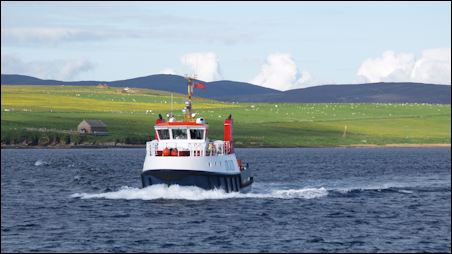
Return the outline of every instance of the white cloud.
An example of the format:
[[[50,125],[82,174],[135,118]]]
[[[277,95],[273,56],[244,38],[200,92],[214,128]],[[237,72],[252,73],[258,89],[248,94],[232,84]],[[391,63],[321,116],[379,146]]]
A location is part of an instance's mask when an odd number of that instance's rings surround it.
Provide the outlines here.
[[[290,55],[288,54],[275,53],[268,56],[265,63],[263,65],[260,73],[252,80],[249,82],[257,85],[284,91],[287,90],[299,88],[304,87],[306,83],[311,80],[311,75],[306,71],[299,71],[296,64]]]
[[[87,41],[95,41],[113,38],[134,37],[138,36],[136,33],[104,28],[83,28],[61,27],[15,27],[13,28],[1,28],[1,42],[4,43],[16,46],[21,45],[55,45],[62,42]]]
[[[215,53],[209,52],[198,52],[196,53],[192,53],[186,54],[181,57],[181,62],[185,65],[190,68],[190,71],[197,75],[198,79],[209,82],[218,80],[222,78],[219,62],[218,58]]]
[[[27,75],[44,79],[72,80],[78,76],[82,72],[88,71],[94,68],[94,65],[92,63],[85,59],[58,60],[50,61],[30,61],[26,62],[14,55],[6,54],[8,55],[1,55],[1,64],[2,74],[18,74]]]
[[[401,53],[397,54],[392,51],[385,51],[382,56],[373,59],[369,58],[362,63],[358,71],[357,75],[365,77],[368,82],[379,82],[385,80],[401,80],[405,79],[406,82],[409,79],[411,71],[414,67],[415,57],[413,54]]]
[[[438,49],[427,49],[422,52],[422,57],[417,60],[415,55],[410,53],[396,53],[392,51],[385,51],[381,57],[367,59],[363,62],[358,70],[357,75],[363,77],[366,82],[416,82],[442,84],[451,84],[451,48],[440,48]]]
[[[301,85],[305,85],[311,81],[312,81],[312,77],[310,73],[307,71],[303,71],[305,70],[301,71],[301,77],[298,81],[299,84]]]
[[[176,72],[171,68],[166,68],[162,70],[158,73],[161,74],[167,74],[176,75]]]
[[[120,39],[122,38],[129,39],[133,38],[157,40],[164,40],[167,42],[180,42],[180,40],[187,40],[206,43],[210,44],[220,42],[229,45],[241,42],[249,42],[254,40],[256,36],[251,33],[225,28],[221,33],[213,33],[208,30],[200,28],[197,30],[191,30],[188,32],[187,28],[176,26],[174,27],[169,24],[168,20],[161,19],[162,24],[155,22],[144,28],[135,27],[127,30],[123,29],[108,27],[91,26],[79,27],[70,27],[60,26],[56,27],[50,26],[34,26],[1,28],[1,42],[13,46],[54,46],[62,43],[73,42],[83,42],[100,41],[110,39]],[[183,24],[187,25],[187,22]]]
[[[451,48],[441,48],[439,49],[432,49],[424,50],[422,54],[422,58],[415,62],[411,75],[412,80],[418,82],[428,83],[445,84],[451,84]]]
[[[63,61],[61,67],[56,69],[57,71],[55,75],[56,78],[60,80],[68,80],[72,79],[82,72],[91,70],[94,67],[92,63],[85,59],[75,59],[73,60]]]

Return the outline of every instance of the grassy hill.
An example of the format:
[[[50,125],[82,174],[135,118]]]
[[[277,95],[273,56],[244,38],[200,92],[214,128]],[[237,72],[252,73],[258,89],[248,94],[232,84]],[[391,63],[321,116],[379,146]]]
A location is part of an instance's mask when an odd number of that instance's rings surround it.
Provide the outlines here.
[[[223,131],[223,120],[231,113],[235,121],[234,130],[234,138],[238,146],[262,146],[285,147],[308,146],[332,146],[358,144],[426,144],[438,143],[450,144],[451,122],[451,105],[413,104],[382,104],[336,103],[312,104],[290,103],[232,103],[196,98],[193,103],[195,112],[206,118],[209,124],[209,134],[211,139],[222,139]],[[52,145],[57,144],[142,144],[154,135],[153,125],[159,113],[165,115],[171,110],[171,95],[167,92],[145,89],[131,89],[125,94],[121,88],[113,87],[103,88],[92,86],[43,86],[1,85],[1,136],[2,144]],[[100,119],[107,124],[110,136],[80,136],[75,131],[78,124],[84,119]],[[185,96],[180,94],[174,94],[173,112],[180,118]]]
[[[220,80],[222,81],[204,82],[206,85],[205,89],[197,90],[197,96],[212,99],[228,102],[279,103],[419,103],[442,104],[451,104],[451,86],[447,85],[441,85],[405,82],[375,83],[357,84],[325,85],[280,91],[244,82],[240,82],[228,80]],[[186,86],[182,85],[187,83],[185,78],[177,75],[159,74],[114,81],[70,81],[44,80],[24,75],[6,74],[1,74],[1,84],[16,85],[51,85],[55,86],[59,85],[72,86],[95,86],[101,83],[106,84],[112,87],[128,87],[150,89],[186,94]]]

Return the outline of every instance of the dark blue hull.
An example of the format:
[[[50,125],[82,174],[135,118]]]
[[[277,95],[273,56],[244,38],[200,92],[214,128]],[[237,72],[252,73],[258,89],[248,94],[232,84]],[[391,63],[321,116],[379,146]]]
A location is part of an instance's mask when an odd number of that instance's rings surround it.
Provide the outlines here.
[[[252,178],[245,182],[245,179],[242,180],[241,174],[230,175],[226,174],[220,174],[202,171],[184,170],[148,170],[141,174],[143,188],[155,184],[166,184],[171,185],[176,184],[182,186],[195,186],[207,190],[218,189],[222,189],[226,192],[237,192],[252,185],[253,180]]]

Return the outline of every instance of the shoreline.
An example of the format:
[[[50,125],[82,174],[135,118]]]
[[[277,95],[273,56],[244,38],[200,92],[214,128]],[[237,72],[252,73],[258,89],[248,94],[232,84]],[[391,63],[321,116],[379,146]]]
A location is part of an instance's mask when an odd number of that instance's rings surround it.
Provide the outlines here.
[[[450,148],[452,144],[386,144],[382,145],[372,144],[354,144],[350,145],[339,145],[336,147],[353,147],[357,148],[361,147],[366,148],[374,148],[372,147],[379,148],[440,148],[438,147],[446,148]]]
[[[352,144],[348,145],[333,145],[321,146],[323,145],[315,146],[289,146],[285,147],[271,146],[234,146],[237,148],[302,148],[451,148],[451,144],[383,144],[381,145],[377,144]],[[1,149],[100,149],[123,148],[141,148],[145,149],[147,147],[144,145],[105,145],[50,145],[46,146],[10,145],[1,145]]]

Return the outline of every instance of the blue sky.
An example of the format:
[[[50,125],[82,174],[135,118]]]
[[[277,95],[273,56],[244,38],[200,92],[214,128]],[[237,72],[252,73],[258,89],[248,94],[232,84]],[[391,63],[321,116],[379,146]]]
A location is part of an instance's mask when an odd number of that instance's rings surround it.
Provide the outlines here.
[[[282,90],[323,84],[392,81],[430,82],[450,85],[451,2],[15,2],[1,1],[2,57],[2,73],[11,73],[66,80],[118,80],[160,73],[189,74],[195,73],[207,81],[223,79],[248,82]]]

